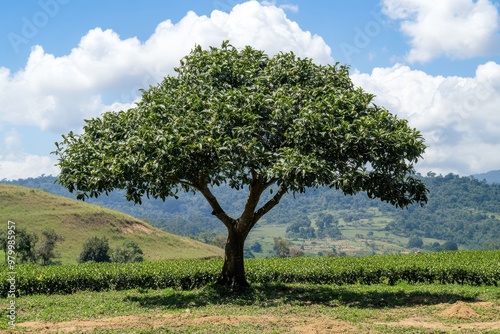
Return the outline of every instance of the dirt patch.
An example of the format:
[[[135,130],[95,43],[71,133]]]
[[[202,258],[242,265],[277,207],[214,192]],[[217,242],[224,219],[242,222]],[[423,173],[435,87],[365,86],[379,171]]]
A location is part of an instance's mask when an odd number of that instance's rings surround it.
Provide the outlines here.
[[[437,322],[432,322],[425,318],[421,318],[415,317],[417,318],[410,318],[401,320],[397,322],[391,323],[377,323],[391,326],[400,327],[412,327],[430,329],[441,330],[445,330],[450,329],[449,327],[444,325],[444,324]]]
[[[400,320],[396,322],[384,323],[376,323],[390,326],[401,327],[411,327],[428,329],[432,330],[447,331],[474,330],[500,330],[500,321],[468,322],[481,317],[480,315],[466,303],[459,301],[452,305],[446,304],[440,304],[441,307],[446,308],[438,315],[445,318],[455,318],[467,321],[466,323],[456,324],[448,324],[437,321],[428,317],[414,317]],[[488,302],[479,302],[477,303],[473,303],[473,308],[488,309],[496,309],[495,304]]]
[[[348,333],[355,333],[359,331],[357,328],[345,322],[334,320],[327,318],[322,319],[316,319],[310,323],[298,326],[293,327],[292,330],[297,333],[306,334],[311,334]]]
[[[19,327],[26,328],[28,332],[45,333],[63,332],[84,331],[92,330],[97,328],[101,329],[136,328],[155,328],[170,322],[178,322],[183,316],[169,314],[167,315],[158,316],[132,315],[90,320],[76,320],[65,322],[54,323],[41,321],[39,322],[26,322],[18,324]]]
[[[141,232],[145,234],[153,234],[154,232],[154,230],[153,229],[136,222],[132,225],[122,226],[120,227],[123,234],[134,234],[137,232]]]
[[[446,317],[459,318],[463,319],[467,319],[479,317],[479,314],[477,313],[465,303],[461,301],[458,301],[450,307],[441,312],[441,316]]]
[[[225,316],[197,314],[191,314],[187,312],[184,314],[167,314],[155,316],[143,315],[133,315],[91,320],[77,320],[65,322],[52,323],[48,322],[26,322],[17,325],[30,332],[37,333],[65,333],[77,331],[90,331],[96,329],[119,329],[123,328],[132,329],[154,329],[162,326],[174,329],[181,329],[193,325],[201,325],[208,324],[237,326],[241,324],[248,324],[277,325],[281,328],[288,328],[295,333],[307,334],[340,333],[356,333],[358,329],[345,322],[333,320],[329,318],[321,318],[310,321],[294,317],[280,317],[260,315],[256,316],[245,315]]]
[[[370,332],[378,333],[371,325],[382,325],[394,327],[402,332],[408,331],[409,328],[418,328],[426,330],[442,332],[468,330],[478,331],[489,330],[500,330],[500,322],[495,317],[490,322],[475,320],[480,317],[467,303],[458,302],[454,304],[442,304],[437,306],[441,313],[435,311],[434,307],[422,316],[416,316],[414,311],[411,317],[392,322],[362,322],[358,324],[353,324],[323,315],[310,317],[290,315],[285,316],[275,315],[216,315],[193,312],[190,308],[181,313],[155,314],[140,314],[88,320],[76,320],[56,323],[46,322],[27,322],[18,324],[19,327],[24,329],[29,333],[63,333],[92,331],[98,329],[104,330],[109,329],[123,329],[134,330],[162,328],[182,332],[190,327],[207,325],[213,327],[219,325],[230,326],[253,325],[268,329],[276,328],[277,332],[305,334],[348,333],[366,333],[367,325]],[[472,303],[475,309],[482,309],[497,310],[498,306],[492,303]],[[447,321],[448,316],[452,319],[460,318],[457,324],[457,320]],[[417,310],[428,309],[426,305]],[[355,326],[361,326],[361,329]]]
[[[398,327],[411,327],[447,331],[455,331],[464,329],[485,330],[500,330],[500,321],[488,322],[476,322],[460,324],[452,325],[448,325],[438,322],[434,322],[424,318],[412,318],[402,320],[392,323],[377,323],[380,324]]]

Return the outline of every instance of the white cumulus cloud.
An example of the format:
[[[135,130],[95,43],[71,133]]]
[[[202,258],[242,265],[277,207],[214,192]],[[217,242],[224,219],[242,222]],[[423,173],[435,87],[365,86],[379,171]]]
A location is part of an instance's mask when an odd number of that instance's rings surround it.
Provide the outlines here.
[[[127,108],[139,95],[138,89],[157,84],[166,74],[173,74],[173,69],[186,54],[197,44],[204,47],[219,46],[223,40],[229,40],[236,47],[252,46],[273,55],[282,51],[293,51],[300,56],[312,58],[321,63],[332,63],[331,51],[321,37],[302,30],[296,23],[288,19],[283,9],[253,1],[234,6],[230,13],[213,11],[208,18],[189,11],[177,24],[168,20],[161,22],[147,40],[141,41],[136,38],[121,39],[113,30],[91,29],[68,55],[57,57],[44,51],[43,46],[34,46],[25,67],[14,74],[5,68],[0,68],[0,104],[2,108],[0,122],[38,126],[47,131],[61,132],[81,127],[83,119],[97,116],[104,111],[121,107]]]
[[[18,155],[0,156],[0,180],[6,179],[9,180],[21,179],[39,176],[42,174],[51,175],[59,175],[59,169],[53,165],[57,162],[52,157],[36,155],[22,154]]]
[[[446,173],[453,172],[465,175],[496,169],[500,166],[500,108],[500,63],[488,62],[477,67],[475,77],[441,76],[433,76],[400,64],[387,68],[375,68],[371,74],[354,72],[352,78],[355,84],[376,95],[374,102],[385,107],[394,114],[409,120],[409,124],[421,131],[429,147],[426,152],[423,161],[419,162],[418,167],[422,172],[430,171]]]
[[[392,20],[401,20],[401,31],[410,37],[411,49],[407,56],[409,62],[426,62],[443,55],[452,58],[467,58],[495,54],[500,54],[499,12],[496,6],[490,0],[441,0],[437,1],[421,0],[383,0],[383,10]]]
[[[9,69],[0,67],[0,128],[14,128],[18,126],[34,126],[46,132],[58,134],[80,129],[84,119],[95,117],[108,110],[127,110],[140,96],[139,89],[155,85],[165,76],[174,73],[173,68],[179,65],[179,61],[197,44],[203,47],[220,46],[223,40],[228,40],[236,47],[240,48],[248,45],[264,50],[271,55],[284,51],[293,51],[301,57],[309,57],[320,63],[332,63],[331,51],[322,38],[301,29],[298,24],[287,18],[284,10],[271,4],[263,5],[256,1],[250,1],[235,6],[229,13],[215,10],[208,16],[201,16],[189,11],[177,24],[167,20],[160,22],[147,40],[142,41],[137,38],[122,39],[114,30],[104,30],[98,27],[91,29],[67,55],[55,56],[46,52],[41,45],[34,45],[24,68],[12,74]],[[22,143],[22,133],[12,131],[3,136],[4,149],[0,149],[0,177],[9,179],[59,173],[54,165],[56,158],[26,152]],[[298,9],[292,6],[285,9],[294,11]]]

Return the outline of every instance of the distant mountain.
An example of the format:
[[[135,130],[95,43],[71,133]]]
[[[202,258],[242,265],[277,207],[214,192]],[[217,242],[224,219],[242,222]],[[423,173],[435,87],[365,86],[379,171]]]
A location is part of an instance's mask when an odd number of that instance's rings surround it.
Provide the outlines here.
[[[58,234],[64,237],[64,241],[57,244],[57,249],[61,255],[61,263],[66,264],[75,263],[83,247],[83,243],[91,237],[95,236],[108,238],[111,248],[121,245],[126,241],[135,241],[143,251],[145,260],[159,260],[183,258],[198,258],[222,256],[224,250],[191,239],[168,233],[132,216],[106,208],[55,195],[42,190],[7,184],[0,184],[0,221],[7,226],[7,221],[14,221],[16,228],[24,228],[31,233],[35,232],[40,236],[42,231],[46,229],[52,229]]]
[[[491,171],[484,173],[472,175],[474,177],[479,180],[485,180],[489,183],[496,183],[500,184],[500,170],[494,170],[492,171]]]

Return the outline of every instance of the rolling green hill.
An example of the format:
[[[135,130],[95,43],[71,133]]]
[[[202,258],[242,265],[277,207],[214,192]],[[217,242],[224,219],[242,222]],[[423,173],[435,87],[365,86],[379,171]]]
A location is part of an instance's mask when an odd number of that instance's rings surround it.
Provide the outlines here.
[[[17,228],[23,228],[40,235],[44,229],[53,229],[58,234],[63,236],[65,240],[57,245],[56,251],[60,252],[62,264],[75,264],[84,243],[88,238],[95,236],[108,238],[111,248],[120,245],[125,241],[130,240],[135,241],[143,250],[145,260],[178,259],[213,257],[222,256],[223,250],[191,239],[167,233],[131,216],[106,208],[51,194],[43,190],[27,188],[15,185],[0,184],[0,228],[7,230],[7,224],[9,220],[15,222]]]

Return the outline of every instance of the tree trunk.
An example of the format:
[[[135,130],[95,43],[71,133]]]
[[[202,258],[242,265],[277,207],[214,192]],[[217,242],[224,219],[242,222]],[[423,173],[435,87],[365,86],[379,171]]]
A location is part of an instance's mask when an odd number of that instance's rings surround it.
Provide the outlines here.
[[[250,286],[246,279],[244,264],[244,243],[247,234],[237,230],[234,226],[233,228],[228,228],[228,237],[225,249],[225,257],[222,271],[218,279],[217,283],[223,285],[228,286],[236,290],[242,290]]]

